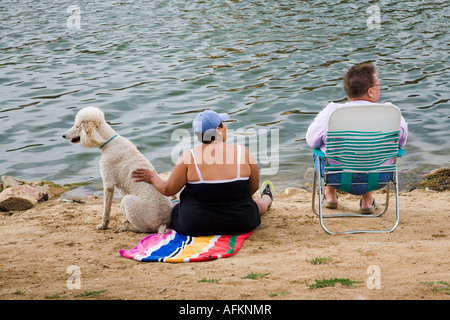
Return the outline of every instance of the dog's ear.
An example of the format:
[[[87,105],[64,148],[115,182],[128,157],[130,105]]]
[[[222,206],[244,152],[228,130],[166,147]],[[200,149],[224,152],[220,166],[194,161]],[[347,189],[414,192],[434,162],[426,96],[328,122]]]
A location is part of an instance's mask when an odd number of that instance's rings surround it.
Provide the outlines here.
[[[103,140],[97,131],[98,127],[98,124],[94,121],[86,121],[81,124],[81,127],[80,140],[83,147],[89,148],[101,145],[101,144]]]

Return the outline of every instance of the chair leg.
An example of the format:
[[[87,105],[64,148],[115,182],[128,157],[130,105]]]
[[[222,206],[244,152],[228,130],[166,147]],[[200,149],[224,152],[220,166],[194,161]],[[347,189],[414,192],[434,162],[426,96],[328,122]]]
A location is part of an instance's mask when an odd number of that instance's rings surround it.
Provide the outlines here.
[[[313,186],[312,187],[312,200],[311,207],[312,205],[312,210],[317,216],[318,214],[318,213],[315,208],[315,197],[316,193],[317,179],[317,174],[314,170]],[[319,201],[320,203],[320,199],[319,197]]]
[[[396,208],[396,220],[394,225],[391,229],[386,231],[386,232],[390,232],[394,231],[397,227],[398,226],[400,217],[399,216],[399,201],[398,196],[399,198],[398,178],[398,173],[399,172],[395,171],[395,182],[394,180],[395,190]]]
[[[338,231],[335,232],[330,230],[326,227],[324,223],[323,218],[327,218],[348,217],[366,217],[364,218],[373,217],[379,217],[386,212],[389,206],[389,201],[390,185],[389,183],[387,189],[386,202],[385,207],[383,211],[376,215],[347,214],[323,215],[321,198],[322,200],[322,184],[320,180],[318,183],[318,193],[319,199],[318,204],[319,208],[319,212],[316,211],[315,206],[315,196],[317,185],[317,175],[315,172],[314,177],[312,195],[312,209],[315,214],[319,216],[319,220],[320,224],[324,231],[330,234],[345,233],[343,234],[364,233],[387,233],[391,232],[396,229],[399,223],[399,214],[398,191],[398,186],[397,179],[398,175],[396,171],[396,176],[393,182],[395,186],[396,210],[396,220],[394,225],[391,229],[385,230],[360,230]]]
[[[322,208],[322,200],[321,202],[322,196],[322,185],[319,181],[318,191],[319,195],[319,221],[321,226],[323,230],[330,234],[335,234],[336,232],[331,231],[324,225],[323,218],[324,218]]]
[[[379,213],[375,215],[372,215],[372,217],[379,217],[385,213],[389,207],[389,202],[390,190],[390,186],[391,182],[390,181],[387,185],[386,192],[386,196],[384,209]]]
[[[336,233],[329,230],[325,227],[325,226],[323,222],[322,207],[322,200],[321,202],[322,196],[322,181],[320,181],[320,177],[318,180],[317,174],[315,171],[314,175],[312,193],[312,210],[319,218],[320,224],[324,231],[325,231],[330,234]],[[317,189],[318,189],[318,202],[319,212],[316,211],[315,206],[315,202],[316,190]],[[318,188],[317,187],[317,183],[318,184]]]

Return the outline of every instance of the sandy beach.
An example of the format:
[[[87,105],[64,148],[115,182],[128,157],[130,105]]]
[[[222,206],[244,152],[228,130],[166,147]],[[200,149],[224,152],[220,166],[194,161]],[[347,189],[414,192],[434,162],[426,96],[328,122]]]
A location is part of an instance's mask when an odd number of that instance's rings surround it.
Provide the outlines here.
[[[146,235],[129,232],[115,233],[123,220],[118,201],[114,201],[110,228],[102,232],[94,227],[101,221],[102,199],[94,195],[78,203],[56,199],[45,201],[26,211],[0,212],[0,300],[88,300],[130,299],[175,300],[286,300],[293,299],[362,300],[450,300],[449,282],[450,248],[449,220],[450,193],[418,189],[400,194],[400,224],[394,232],[386,234],[373,234],[331,235],[323,231],[316,216],[311,209],[311,193],[303,189],[289,188],[277,193],[272,207],[262,219],[262,223],[245,242],[240,251],[232,257],[206,262],[171,264],[138,262],[120,256],[119,249],[131,249]],[[367,219],[327,219],[332,230],[353,226],[361,226],[390,228],[394,220],[394,199],[391,194],[391,207],[381,218]],[[350,195],[341,195],[338,202],[341,208],[357,211],[358,198]],[[354,283],[350,286],[338,283],[333,286],[314,288],[315,282],[324,279],[348,279]],[[70,285],[74,270],[78,270],[79,289]],[[384,203],[385,194],[378,192],[375,196],[379,203]]]

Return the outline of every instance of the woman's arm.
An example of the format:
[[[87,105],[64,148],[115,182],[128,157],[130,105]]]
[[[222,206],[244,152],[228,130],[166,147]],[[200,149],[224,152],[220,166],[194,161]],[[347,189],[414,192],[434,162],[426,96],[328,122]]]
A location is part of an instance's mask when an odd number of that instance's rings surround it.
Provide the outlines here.
[[[259,188],[259,169],[255,160],[250,152],[246,147],[245,150],[245,160],[247,164],[249,164],[251,172],[250,173],[249,180],[249,184],[250,194],[253,195]]]
[[[157,190],[162,194],[166,196],[171,196],[179,192],[187,182],[187,166],[185,161],[183,161],[184,153],[178,160],[172,171],[170,176],[166,181],[162,180],[154,170],[142,169],[138,169],[132,172],[132,178],[136,178],[135,182],[140,182],[142,181],[153,184]]]

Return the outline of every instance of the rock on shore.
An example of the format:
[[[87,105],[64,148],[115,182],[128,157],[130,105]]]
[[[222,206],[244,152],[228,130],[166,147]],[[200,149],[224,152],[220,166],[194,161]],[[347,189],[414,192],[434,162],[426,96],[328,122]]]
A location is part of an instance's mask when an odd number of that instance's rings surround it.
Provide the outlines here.
[[[10,176],[3,175],[1,179],[0,194],[0,210],[7,211],[18,211],[27,210],[35,206],[39,202],[58,197],[67,190],[63,186],[52,183],[53,182],[39,181],[31,182]]]
[[[435,170],[428,174],[424,176],[424,179],[419,183],[418,187],[421,189],[425,189],[427,188],[431,190],[439,191],[443,191],[450,190],[450,169],[443,168],[441,169]]]

